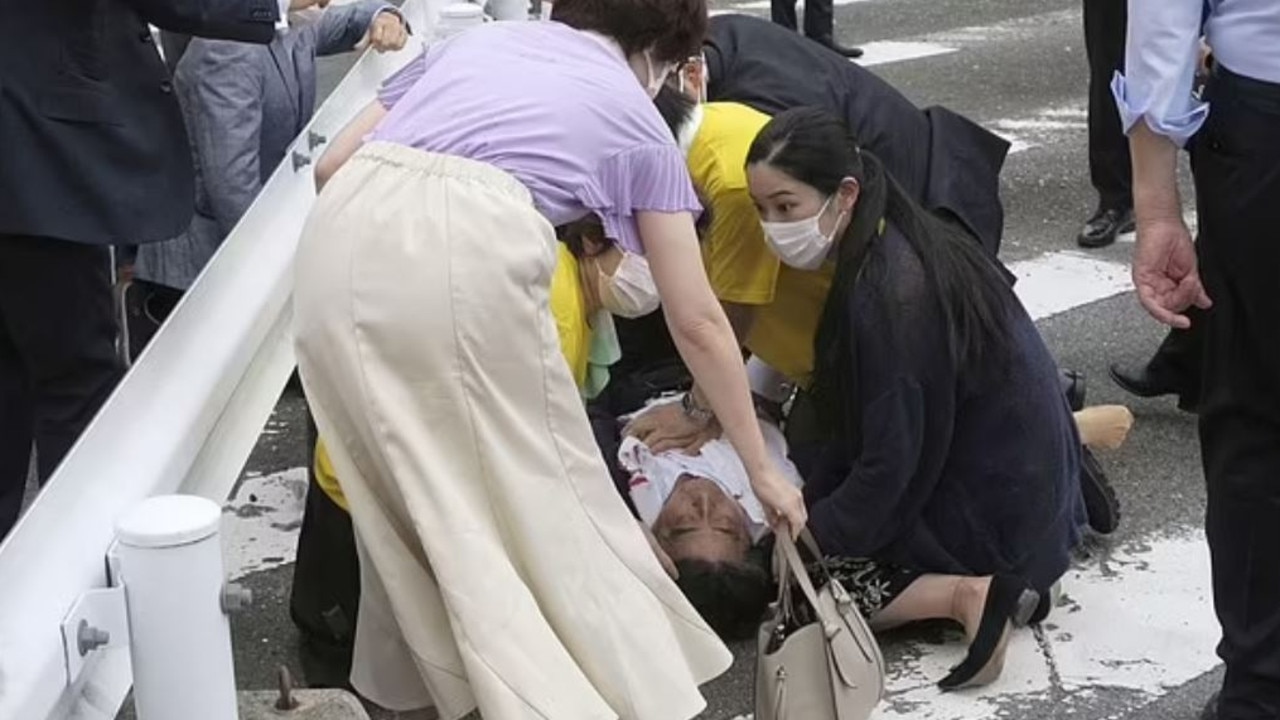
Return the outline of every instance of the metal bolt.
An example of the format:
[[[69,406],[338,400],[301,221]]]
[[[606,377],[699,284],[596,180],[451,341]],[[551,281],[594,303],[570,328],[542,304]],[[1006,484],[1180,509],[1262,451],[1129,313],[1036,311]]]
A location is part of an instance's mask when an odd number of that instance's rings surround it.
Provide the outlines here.
[[[225,614],[230,615],[244,610],[252,605],[253,597],[251,590],[235,583],[226,583],[223,588],[221,598],[222,609]]]
[[[292,696],[293,688],[293,681],[290,673],[287,667],[282,665],[279,669],[279,696],[275,705],[276,710],[284,712],[291,711],[299,707],[298,701]]]
[[[81,657],[86,656],[89,652],[108,645],[110,641],[110,633],[89,625],[87,620],[82,619],[77,630],[77,645]]]
[[[300,152],[294,151],[292,155],[292,167],[295,172],[308,165],[312,162],[309,156],[301,154]]]
[[[314,149],[321,144],[327,142],[327,138],[323,135],[314,131],[308,131],[308,143],[309,149],[315,150]]]

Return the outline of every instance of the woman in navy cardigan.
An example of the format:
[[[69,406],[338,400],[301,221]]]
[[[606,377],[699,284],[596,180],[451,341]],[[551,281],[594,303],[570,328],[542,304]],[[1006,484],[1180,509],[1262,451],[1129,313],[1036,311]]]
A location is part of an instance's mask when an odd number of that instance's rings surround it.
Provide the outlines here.
[[[851,586],[874,626],[884,628],[924,619],[950,618],[963,623],[971,643],[967,659],[939,684],[945,689],[988,683],[999,676],[1009,631],[1048,612],[1048,589],[1065,571],[1086,519],[1079,481],[1080,439],[1058,381],[1058,370],[1033,323],[988,256],[959,230],[919,208],[885,172],[875,156],[856,147],[841,121],[819,109],[801,108],[780,113],[760,131],[747,157],[748,180],[772,249],[784,263],[806,270],[835,262],[835,275],[815,343],[814,395],[827,432],[824,449],[805,481],[811,528],[825,554],[836,557],[836,573]]]

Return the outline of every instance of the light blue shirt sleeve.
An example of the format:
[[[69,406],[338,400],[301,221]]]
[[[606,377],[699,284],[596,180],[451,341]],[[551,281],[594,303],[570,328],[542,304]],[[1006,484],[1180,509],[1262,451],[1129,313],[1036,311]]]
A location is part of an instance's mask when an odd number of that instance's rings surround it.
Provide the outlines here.
[[[1192,93],[1199,52],[1203,6],[1202,0],[1129,0],[1128,36],[1124,74],[1117,73],[1112,83],[1112,92],[1116,100],[1124,131],[1128,134],[1138,121],[1145,121],[1152,130],[1171,139],[1181,147],[1196,133],[1208,114],[1208,105],[1196,99]]]

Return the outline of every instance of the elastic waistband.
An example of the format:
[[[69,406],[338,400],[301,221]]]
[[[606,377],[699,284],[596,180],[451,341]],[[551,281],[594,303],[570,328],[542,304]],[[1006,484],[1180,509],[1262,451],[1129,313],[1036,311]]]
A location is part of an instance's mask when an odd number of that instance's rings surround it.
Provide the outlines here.
[[[353,157],[353,161],[362,161],[397,167],[421,174],[473,183],[525,203],[532,203],[532,197],[527,187],[509,173],[490,164],[457,156],[428,152],[395,143],[376,141],[364,144]]]

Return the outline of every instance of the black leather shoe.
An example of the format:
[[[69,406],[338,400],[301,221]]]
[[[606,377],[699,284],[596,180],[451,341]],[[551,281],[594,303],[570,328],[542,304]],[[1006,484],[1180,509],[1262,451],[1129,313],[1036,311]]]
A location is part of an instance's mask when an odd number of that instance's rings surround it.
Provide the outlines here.
[[[1145,366],[1140,370],[1134,371],[1129,370],[1118,364],[1112,364],[1109,369],[1109,374],[1114,383],[1127,393],[1142,398],[1151,398],[1180,393],[1180,388],[1172,379],[1150,372],[1149,367]]]
[[[833,40],[813,38],[814,40],[837,53],[847,58],[859,58],[863,56],[864,52],[862,48],[842,45]]]
[[[1118,497],[1107,475],[1096,457],[1088,447],[1082,447],[1080,482],[1086,508],[1088,524],[1096,532],[1102,535],[1109,535],[1118,528],[1122,516]]]
[[[1193,394],[1189,394],[1176,380],[1150,372],[1149,368],[1145,367],[1138,371],[1130,371],[1116,363],[1109,367],[1109,375],[1115,384],[1128,393],[1141,398],[1154,398],[1169,395],[1179,395],[1178,408],[1186,412],[1194,414],[1198,412],[1198,398]]]
[[[1078,412],[1085,408],[1086,394],[1086,380],[1083,373],[1071,370],[1062,370],[1060,376],[1060,381],[1063,392],[1069,403],[1072,412]]]
[[[1218,716],[1218,706],[1221,693],[1215,692],[1206,704],[1199,716],[1200,720],[1217,720]]]
[[[1131,232],[1135,230],[1135,222],[1132,209],[1108,209],[1100,210],[1087,221],[1077,240],[1080,246],[1086,248],[1100,248],[1113,244],[1119,234]]]

